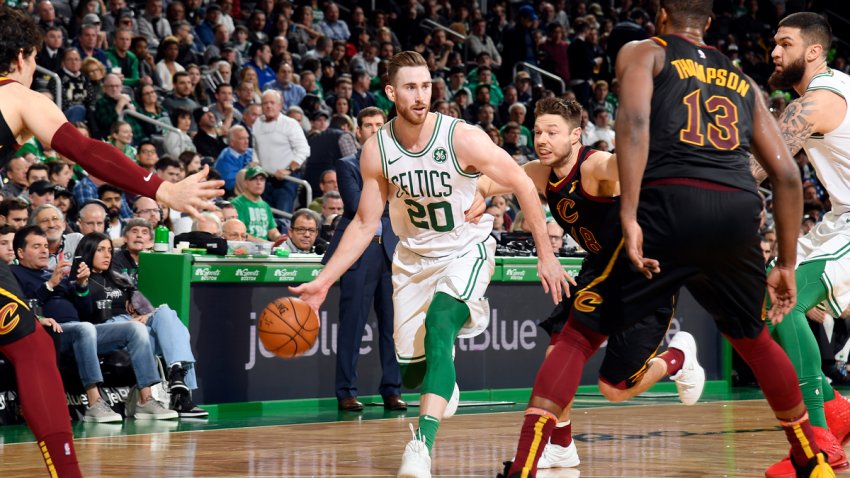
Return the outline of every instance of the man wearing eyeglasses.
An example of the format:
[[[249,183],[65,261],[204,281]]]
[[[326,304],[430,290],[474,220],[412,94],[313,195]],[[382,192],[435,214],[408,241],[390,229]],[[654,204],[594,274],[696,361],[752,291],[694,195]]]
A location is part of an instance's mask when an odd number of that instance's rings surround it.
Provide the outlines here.
[[[293,213],[292,220],[292,224],[289,229],[289,237],[282,246],[283,247],[294,253],[313,253],[320,228],[318,215],[314,212],[306,208],[302,208]]]
[[[237,218],[226,219],[222,226],[223,234],[224,238],[229,241],[247,241],[248,239],[247,229],[244,223]]]
[[[66,223],[64,214],[55,206],[51,204],[45,204],[35,209],[29,219],[29,225],[38,225],[44,233],[48,242],[48,250],[49,254],[48,263],[46,269],[51,272],[56,268],[57,264],[64,258],[70,261],[73,259],[73,254],[83,234],[77,233],[70,233],[66,234]]]

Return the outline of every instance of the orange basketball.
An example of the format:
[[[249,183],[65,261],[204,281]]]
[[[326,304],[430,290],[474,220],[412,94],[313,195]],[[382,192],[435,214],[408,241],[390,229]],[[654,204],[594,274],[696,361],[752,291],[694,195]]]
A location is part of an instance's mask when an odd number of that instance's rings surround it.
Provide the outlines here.
[[[317,338],[320,327],[320,322],[317,316],[306,303],[295,297],[283,297],[274,300],[266,306],[259,318],[258,335],[266,349],[283,358],[291,358],[305,353],[312,347]]]

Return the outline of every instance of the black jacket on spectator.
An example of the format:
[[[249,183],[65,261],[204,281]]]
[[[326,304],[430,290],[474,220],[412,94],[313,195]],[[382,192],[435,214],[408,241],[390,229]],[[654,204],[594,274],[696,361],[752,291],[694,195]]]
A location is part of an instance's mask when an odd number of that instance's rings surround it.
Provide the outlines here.
[[[308,143],[310,147],[310,155],[305,164],[305,179],[309,182],[314,194],[320,191],[319,186],[322,172],[334,168],[336,161],[342,157],[342,153],[339,144],[340,137],[345,133],[342,130],[330,127],[321,133],[308,138]]]
[[[117,250],[114,253],[111,266],[114,271],[120,274],[125,275],[130,279],[134,287],[138,287],[138,274],[139,266],[125,247]]]
[[[94,311],[93,301],[88,289],[79,289],[67,278],[63,279],[52,293],[46,288],[46,282],[52,274],[45,270],[34,270],[18,265],[12,265],[11,268],[20,285],[26,298],[30,299],[34,298],[38,299],[42,306],[42,316],[51,318],[61,323],[75,321],[90,321]]]
[[[57,50],[52,57],[45,46],[38,53],[36,57],[36,64],[59,74],[62,67],[62,49]],[[49,90],[52,92],[55,90]]]
[[[211,136],[203,130],[199,129],[193,141],[198,153],[202,156],[208,156],[213,158],[217,158],[223,149],[227,146],[221,138],[217,136]]]
[[[593,70],[595,66],[595,55],[593,45],[585,40],[579,38],[575,38],[568,48],[568,52],[571,76],[573,80],[590,80],[593,76]]]

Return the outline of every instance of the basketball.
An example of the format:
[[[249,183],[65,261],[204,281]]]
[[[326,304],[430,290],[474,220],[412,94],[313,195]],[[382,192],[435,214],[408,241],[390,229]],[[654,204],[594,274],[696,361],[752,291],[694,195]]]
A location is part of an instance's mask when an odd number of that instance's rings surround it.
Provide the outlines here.
[[[259,318],[258,335],[266,349],[283,358],[292,358],[303,354],[309,350],[316,341],[320,327],[319,319],[308,304],[295,297],[283,297],[274,300],[266,306]]]

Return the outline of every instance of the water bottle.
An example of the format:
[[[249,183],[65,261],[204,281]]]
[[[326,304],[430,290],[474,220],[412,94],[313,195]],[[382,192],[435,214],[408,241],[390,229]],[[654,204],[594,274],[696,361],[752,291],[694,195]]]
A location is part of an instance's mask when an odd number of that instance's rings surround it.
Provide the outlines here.
[[[169,248],[169,230],[165,225],[160,225],[155,228],[154,248],[154,252],[168,252]]]

